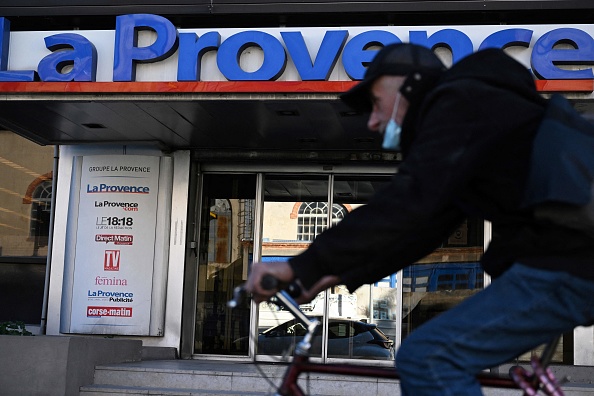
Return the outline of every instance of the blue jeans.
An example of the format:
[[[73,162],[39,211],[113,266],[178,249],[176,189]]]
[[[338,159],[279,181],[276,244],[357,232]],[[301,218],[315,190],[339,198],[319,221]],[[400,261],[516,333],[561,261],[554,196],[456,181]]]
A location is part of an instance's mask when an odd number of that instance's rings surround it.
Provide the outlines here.
[[[482,395],[480,386],[474,376],[482,370],[502,364],[580,325],[594,324],[594,281],[581,279],[564,272],[548,271],[532,268],[516,263],[505,273],[482,291],[421,326],[405,339],[397,353],[396,366],[402,376],[401,383],[402,394],[406,396],[439,395]]]

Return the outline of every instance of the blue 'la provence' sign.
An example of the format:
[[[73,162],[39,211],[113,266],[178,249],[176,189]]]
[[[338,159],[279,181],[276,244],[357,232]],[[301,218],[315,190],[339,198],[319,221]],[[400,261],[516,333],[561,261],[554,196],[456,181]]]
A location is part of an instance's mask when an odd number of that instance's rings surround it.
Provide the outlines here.
[[[133,14],[116,17],[113,71],[113,81],[122,82],[135,81],[136,64],[156,62],[168,58],[178,50],[177,81],[200,81],[201,58],[210,51],[215,51],[218,70],[228,81],[273,81],[283,74],[289,57],[294,64],[301,81],[326,81],[340,58],[345,72],[352,80],[362,79],[366,67],[378,50],[371,48],[403,41],[392,32],[381,30],[368,30],[349,38],[349,30],[326,30],[318,48],[308,48],[300,31],[282,31],[280,39],[264,31],[252,30],[238,32],[221,41],[221,33],[214,31],[206,32],[200,36],[191,32],[179,32],[173,24],[164,17],[148,14]],[[7,70],[10,36],[10,21],[0,17],[0,82],[13,81],[96,81],[98,56],[94,44],[82,34],[72,33],[60,33],[45,37],[45,46],[52,52],[40,61],[36,70]],[[549,31],[539,37],[532,47],[530,62],[532,70],[537,78],[548,80],[579,79],[590,79],[594,77],[591,67],[568,69],[560,69],[558,65],[588,66],[594,64],[594,39],[585,31],[574,28],[557,28]],[[473,41],[461,30],[444,28],[429,35],[426,30],[409,30],[409,41],[431,48],[446,47],[452,51],[452,61],[455,62],[473,52]],[[478,46],[478,50],[490,47],[506,48],[512,46],[529,47],[533,34],[533,30],[522,28],[504,28],[489,35]],[[254,46],[260,48],[265,56],[261,65],[255,72],[242,69],[239,60],[243,51]],[[138,32],[142,30],[154,31],[157,40],[146,46],[137,46]],[[559,49],[555,47],[559,43],[570,43],[572,49]],[[311,53],[317,53],[313,62]]]

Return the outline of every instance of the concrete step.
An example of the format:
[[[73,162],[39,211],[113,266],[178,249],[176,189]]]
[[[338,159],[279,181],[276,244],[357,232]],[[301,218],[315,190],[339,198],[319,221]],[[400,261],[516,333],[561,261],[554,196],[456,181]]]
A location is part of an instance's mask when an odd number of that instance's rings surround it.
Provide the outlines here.
[[[177,396],[200,396],[273,395],[286,369],[285,364],[263,364],[194,360],[155,360],[148,361],[96,366],[94,384],[81,387],[80,396],[150,395]],[[380,396],[400,396],[398,381],[382,379],[311,374],[308,381],[303,377],[299,383],[308,394],[324,396],[338,395],[345,396],[375,395]],[[566,396],[594,396],[594,385],[570,383],[563,386]],[[489,389],[484,389],[485,396],[520,396],[519,390]]]
[[[94,384],[82,387],[80,394],[86,396],[99,396],[133,394],[168,395],[272,395],[282,379],[287,366],[280,364],[269,364],[239,363],[205,361],[173,360],[171,361],[158,361],[138,362],[98,366],[95,371]],[[361,394],[378,395],[399,395],[394,391],[399,388],[397,381],[383,379],[348,377],[343,376],[311,374],[308,381],[304,376],[300,382],[303,389],[309,389],[308,393],[318,395],[360,396]]]
[[[141,361],[156,360],[171,360],[179,358],[177,354],[177,349],[173,347],[155,347],[143,346],[142,348]]]
[[[270,392],[231,391],[188,389],[156,388],[140,387],[130,387],[111,385],[89,385],[81,388],[80,395],[85,396],[114,396],[137,395],[166,396],[262,396],[274,394]]]

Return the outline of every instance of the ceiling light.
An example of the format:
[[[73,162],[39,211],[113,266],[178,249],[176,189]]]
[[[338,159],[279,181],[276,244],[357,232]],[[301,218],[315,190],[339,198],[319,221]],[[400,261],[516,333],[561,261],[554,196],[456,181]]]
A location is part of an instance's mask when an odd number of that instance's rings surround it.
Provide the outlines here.
[[[276,111],[276,114],[280,116],[298,116],[299,114],[300,113],[296,110],[280,110]]]
[[[104,124],[94,123],[83,123],[82,126],[89,129],[106,129],[106,126],[102,125]]]

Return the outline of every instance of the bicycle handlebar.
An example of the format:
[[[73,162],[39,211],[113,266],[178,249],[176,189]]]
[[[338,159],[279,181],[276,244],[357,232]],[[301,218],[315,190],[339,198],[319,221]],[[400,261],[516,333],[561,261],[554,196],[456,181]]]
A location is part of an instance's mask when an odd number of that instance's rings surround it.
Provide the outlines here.
[[[295,352],[296,354],[305,355],[308,353],[311,346],[311,341],[316,329],[321,323],[317,320],[309,318],[300,308],[294,298],[298,297],[301,293],[301,287],[295,283],[286,283],[282,282],[270,275],[265,275],[261,281],[262,288],[268,290],[278,289],[279,290],[275,295],[272,302],[285,308],[300,322],[305,325],[308,331],[303,340],[299,343]],[[227,306],[232,309],[237,307],[243,298],[246,289],[242,285],[235,288],[233,292],[233,298],[227,302]]]
[[[280,291],[283,290],[287,292],[292,298],[296,298],[300,296],[302,292],[301,287],[295,282],[284,282],[280,281],[276,278],[269,274],[267,274],[262,277],[262,279],[260,284],[263,290],[272,290],[276,289]]]
[[[260,285],[265,290],[272,290],[276,289],[285,292],[290,299],[289,304],[292,300],[293,305],[297,303],[293,300],[300,296],[302,292],[301,286],[294,282],[289,283],[280,281],[270,274],[267,274],[262,277]],[[236,308],[243,299],[243,297],[246,292],[244,286],[240,285],[235,288],[233,292],[233,298],[226,303],[229,308]],[[278,299],[278,292],[276,296]]]
[[[241,302],[243,300],[243,296],[245,293],[245,289],[241,286],[236,286],[233,291],[233,295],[232,299],[227,302],[227,307],[233,309],[237,307]]]

